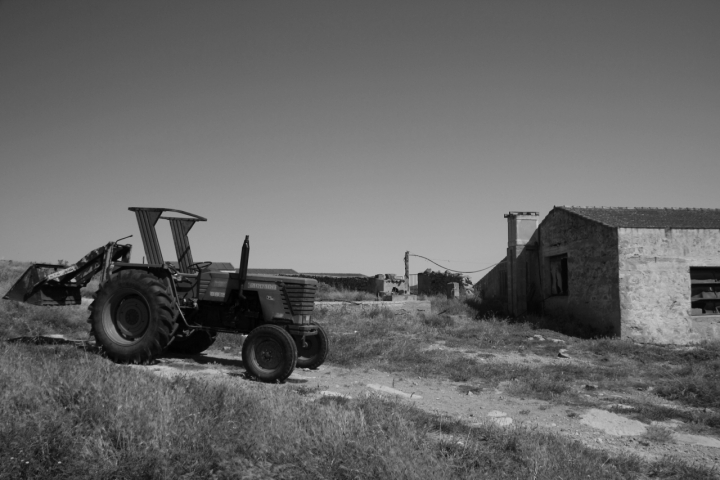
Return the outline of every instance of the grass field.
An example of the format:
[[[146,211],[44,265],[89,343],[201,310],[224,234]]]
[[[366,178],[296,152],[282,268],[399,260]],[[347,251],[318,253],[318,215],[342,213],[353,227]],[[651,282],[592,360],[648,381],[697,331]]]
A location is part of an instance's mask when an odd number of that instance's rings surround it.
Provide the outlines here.
[[[376,296],[368,292],[351,290],[338,289],[330,285],[320,282],[318,286],[316,297],[316,301],[370,301],[377,300]]]
[[[173,380],[160,379],[151,374],[112,364],[97,356],[69,346],[47,347],[1,344],[0,357],[0,478],[75,478],[79,479],[126,478],[166,479],[185,478],[281,478],[288,479],[347,478],[398,478],[419,479],[458,478],[584,478],[607,479],[636,478],[713,478],[712,472],[673,461],[646,463],[632,457],[610,457],[565,439],[521,428],[473,427],[374,396],[350,400],[325,398],[317,400],[280,385],[238,384],[238,380],[219,385],[181,378]],[[451,434],[462,441],[437,439],[437,433]]]
[[[676,418],[685,421],[696,431],[720,434],[720,342],[711,342],[691,347],[642,345],[619,339],[578,339],[547,330],[537,329],[530,323],[514,323],[493,317],[477,320],[465,315],[471,307],[461,302],[449,302],[444,299],[435,299],[434,311],[448,311],[454,315],[430,315],[423,317],[396,317],[388,310],[375,310],[366,315],[356,314],[319,313],[318,320],[334,327],[330,331],[333,348],[329,361],[346,366],[383,369],[389,371],[406,371],[419,376],[434,376],[486,387],[495,387],[501,382],[511,382],[510,392],[517,396],[537,398],[570,405],[592,405],[582,387],[589,384],[617,394],[648,391],[687,407],[679,409],[628,400],[634,408],[630,415],[646,421]],[[555,358],[560,348],[565,348],[573,358],[583,360],[582,364],[534,363],[523,359],[536,357]],[[490,363],[467,357],[469,353],[479,353],[498,358]],[[533,340],[535,334],[563,342]],[[445,348],[441,350],[429,349],[440,342]]]
[[[140,478],[146,479],[263,478],[295,479],[456,478],[539,479],[716,478],[714,471],[674,460],[646,462],[632,456],[611,456],[568,439],[521,427],[470,426],[443,416],[426,413],[409,405],[372,395],[354,399],[318,397],[313,392],[281,385],[267,385],[231,377],[219,384],[179,377],[171,381],[108,360],[73,346],[40,346],[1,342],[0,352],[0,479],[32,478],[99,479]],[[558,402],[579,402],[574,388],[578,382],[596,382],[614,390],[654,387],[660,394],[689,406],[717,407],[716,384],[718,347],[710,344],[693,350],[638,346],[615,340],[579,340],[494,318],[477,321],[465,317],[474,311],[466,303],[433,299],[435,310],[453,315],[394,316],[382,309],[355,315],[317,312],[316,319],[328,327],[332,344],[330,362],[357,368],[369,367],[412,372],[422,376],[453,376],[469,383],[490,385],[511,380],[516,395],[535,396]],[[43,308],[4,301],[0,303],[0,338],[47,333],[62,333],[82,339],[87,335],[87,307]],[[605,369],[558,369],[501,362],[489,370],[462,357],[462,350],[480,350],[492,352],[554,354],[557,345],[526,340],[537,332],[565,340],[572,354],[595,358]],[[0,293],[4,293],[25,268],[0,264]],[[714,413],[690,419],[700,428],[716,429]],[[221,335],[217,345],[237,345],[239,336]],[[425,349],[440,340],[453,349],[442,353]],[[652,410],[640,414],[661,417],[667,412]]]

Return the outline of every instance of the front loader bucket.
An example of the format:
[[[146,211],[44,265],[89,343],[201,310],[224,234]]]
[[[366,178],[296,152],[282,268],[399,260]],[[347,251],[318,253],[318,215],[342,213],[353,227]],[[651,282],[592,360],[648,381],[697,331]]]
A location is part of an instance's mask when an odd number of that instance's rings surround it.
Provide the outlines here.
[[[72,285],[52,284],[41,281],[53,273],[68,268],[62,265],[38,264],[33,264],[26,271],[7,293],[3,298],[43,306],[54,306],[79,305],[81,301],[80,285]]]
[[[120,245],[115,242],[111,242],[106,245],[91,251],[76,263],[71,265],[35,264],[29,267],[3,298],[43,306],[56,306],[77,305],[81,304],[81,288],[85,286],[97,272],[102,272],[102,282],[109,273],[112,262],[122,257],[124,261],[128,261],[131,249],[131,245]]]

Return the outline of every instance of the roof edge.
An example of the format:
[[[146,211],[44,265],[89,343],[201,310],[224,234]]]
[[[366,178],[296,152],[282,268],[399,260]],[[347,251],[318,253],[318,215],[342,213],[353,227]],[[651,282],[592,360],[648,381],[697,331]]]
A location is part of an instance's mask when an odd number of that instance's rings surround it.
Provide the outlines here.
[[[588,207],[578,207],[562,205],[560,206],[555,205],[551,211],[546,215],[541,224],[545,222],[552,212],[556,210],[560,210],[567,213],[602,226],[612,229],[616,229],[620,227],[618,227],[598,220],[579,213],[569,209],[572,208],[590,208]],[[616,208],[614,207],[591,207],[594,208]]]

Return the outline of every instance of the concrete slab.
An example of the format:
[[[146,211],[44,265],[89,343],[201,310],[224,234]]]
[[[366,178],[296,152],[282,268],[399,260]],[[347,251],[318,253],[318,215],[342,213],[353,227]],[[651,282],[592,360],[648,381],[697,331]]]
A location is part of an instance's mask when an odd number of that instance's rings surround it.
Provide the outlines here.
[[[335,397],[348,399],[352,399],[352,397],[348,395],[337,392],[331,391],[321,391],[318,393],[322,396],[331,397]]]
[[[501,426],[507,426],[513,423],[512,418],[508,417],[506,412],[494,410],[487,413],[487,415],[496,425]]]
[[[671,419],[672,420],[664,421],[652,421],[650,425],[660,427],[671,429],[675,429],[685,424],[683,422],[679,420]]]
[[[417,301],[417,295],[403,295],[393,294],[391,295],[386,295],[382,297],[383,302],[384,301]]]
[[[496,425],[501,426],[508,426],[513,423],[513,422],[512,418],[508,417],[500,417],[496,418],[492,418],[492,420]]]
[[[611,435],[618,436],[637,436],[645,433],[647,427],[644,423],[621,416],[604,410],[596,409],[591,409],[584,413],[581,417],[580,423],[598,429],[602,430]]]
[[[494,410],[489,412],[488,411],[487,416],[490,417],[496,418],[501,417],[507,417],[507,413],[500,411]]]
[[[698,435],[687,434],[679,433],[673,433],[672,436],[673,440],[677,443],[682,444],[700,446],[715,448],[720,448],[720,442],[717,438]]]
[[[382,385],[374,384],[367,384],[367,387],[372,389],[378,391],[395,395],[411,399],[421,399],[422,396],[412,393],[409,394],[393,388]]]

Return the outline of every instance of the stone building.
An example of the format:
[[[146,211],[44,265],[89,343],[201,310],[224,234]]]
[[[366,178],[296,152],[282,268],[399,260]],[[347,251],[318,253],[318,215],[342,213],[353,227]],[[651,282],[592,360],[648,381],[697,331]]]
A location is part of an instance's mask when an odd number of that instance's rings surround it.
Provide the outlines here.
[[[537,212],[511,212],[505,216],[508,221],[508,245],[506,258],[476,284],[476,290],[483,300],[502,305],[506,313],[516,316],[531,312],[540,313],[555,322],[556,326],[589,335],[617,336],[642,342],[683,344],[720,337],[720,209],[684,209],[573,207],[555,207],[539,225]]]

